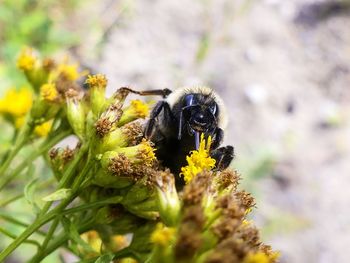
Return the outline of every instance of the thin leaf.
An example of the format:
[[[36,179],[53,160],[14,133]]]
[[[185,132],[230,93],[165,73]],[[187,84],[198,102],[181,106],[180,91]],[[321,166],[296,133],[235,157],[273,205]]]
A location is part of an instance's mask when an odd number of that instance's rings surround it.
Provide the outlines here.
[[[37,214],[39,213],[40,209],[35,200],[34,196],[38,180],[38,178],[36,178],[32,180],[24,187],[24,196],[27,201],[32,207],[33,211]],[[29,166],[28,171],[28,177],[31,177],[33,174],[35,169],[33,164]]]
[[[67,188],[62,188],[49,195],[42,198],[42,200],[47,201],[54,201],[61,200],[67,198],[70,194],[72,190]]]

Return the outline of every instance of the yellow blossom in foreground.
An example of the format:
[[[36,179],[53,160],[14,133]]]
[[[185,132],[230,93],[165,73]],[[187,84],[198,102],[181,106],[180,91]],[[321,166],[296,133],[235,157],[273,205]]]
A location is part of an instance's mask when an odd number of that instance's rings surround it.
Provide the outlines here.
[[[85,83],[89,85],[89,87],[94,87],[105,88],[107,85],[107,78],[102,74],[98,74],[94,75],[88,75],[87,79],[86,79]]]
[[[23,88],[19,90],[12,88],[6,92],[4,97],[0,100],[0,114],[6,114],[10,115],[15,118],[19,117],[23,117],[30,109],[32,105],[33,94],[32,94],[31,90],[27,88]]]
[[[175,229],[174,228],[164,227],[162,223],[158,223],[155,230],[154,231],[151,235],[151,242],[153,242],[155,244],[162,246],[167,246],[172,238],[173,238],[175,233]]]
[[[58,93],[56,87],[54,83],[45,83],[47,84],[43,84],[40,89],[40,96],[45,100],[49,102],[52,102],[56,100],[58,96]]]
[[[215,159],[211,158],[209,154],[211,142],[211,137],[209,136],[206,144],[204,137],[204,134],[201,135],[200,145],[198,150],[192,151],[190,155],[186,157],[186,158],[188,165],[184,167],[181,168],[181,176],[182,174],[187,185],[196,175],[204,170],[208,170],[212,169],[215,165]]]
[[[30,48],[23,48],[17,60],[17,67],[21,70],[25,71],[29,71],[33,69],[36,62],[36,58],[33,53],[33,50]]]
[[[34,130],[35,134],[41,137],[46,137],[49,133],[51,130],[52,124],[52,120],[51,120],[49,121],[48,121],[36,126]]]

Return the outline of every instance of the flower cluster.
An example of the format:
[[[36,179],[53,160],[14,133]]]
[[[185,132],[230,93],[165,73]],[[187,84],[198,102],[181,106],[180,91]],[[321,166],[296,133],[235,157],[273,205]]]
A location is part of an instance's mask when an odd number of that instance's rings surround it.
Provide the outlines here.
[[[237,189],[239,175],[229,170],[215,171],[215,160],[210,157],[211,138],[201,137],[199,149],[190,153],[187,157],[188,165],[182,168],[180,175],[174,175],[157,160],[153,143],[144,138],[142,120],[149,116],[150,104],[137,100],[126,101],[130,88],[120,88],[110,97],[105,96],[108,80],[103,74],[88,75],[83,86],[76,81],[86,73],[79,72],[78,64],[69,64],[67,59],[60,64],[50,59],[41,59],[33,49],[24,49],[18,58],[17,66],[25,75],[32,89],[10,90],[0,102],[0,112],[17,127],[21,127],[13,152],[9,152],[0,167],[0,175],[5,177],[4,183],[0,182],[0,189],[12,180],[28,162],[19,165],[13,172],[8,169],[17,152],[23,147],[33,142],[33,134],[48,135],[39,153],[45,156],[49,148],[68,135],[75,135],[79,141],[75,148],[54,148],[50,150],[48,160],[57,182],[57,190],[42,199],[47,202],[40,210],[36,219],[10,246],[0,253],[1,262],[22,242],[48,222],[53,222],[36,254],[30,262],[39,262],[59,247],[65,247],[84,260],[103,262],[131,258],[139,262],[205,262],[209,263],[220,262],[271,263],[277,262],[278,254],[262,243],[257,229],[246,217],[256,203],[249,193]],[[183,176],[185,183],[183,189],[176,189],[174,177]],[[54,201],[59,202],[55,207],[51,206]]]

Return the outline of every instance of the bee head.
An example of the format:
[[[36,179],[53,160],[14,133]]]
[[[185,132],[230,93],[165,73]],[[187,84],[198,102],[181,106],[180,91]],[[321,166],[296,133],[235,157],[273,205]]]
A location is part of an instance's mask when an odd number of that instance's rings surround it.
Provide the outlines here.
[[[201,94],[189,94],[184,96],[183,118],[185,126],[187,126],[188,132],[193,135],[195,132],[204,133],[210,133],[214,131],[217,126],[217,104],[210,96]]]
[[[207,95],[199,93],[193,93],[184,95],[182,102],[182,109],[180,115],[179,131],[178,138],[181,139],[183,132],[187,132],[190,136],[194,136],[195,140],[196,148],[200,147],[199,146],[199,138],[201,133],[205,133],[206,137],[214,133],[217,127],[218,106],[215,100],[211,95]]]
[[[196,148],[199,146],[199,138],[201,133],[204,133],[205,137],[213,136],[218,128],[222,130],[226,128],[227,122],[227,117],[225,105],[219,95],[217,94],[211,89],[207,87],[184,87],[179,89],[178,89],[169,95],[166,100],[171,109],[171,110],[177,121],[178,127],[178,131],[177,136],[178,140],[181,140],[183,136],[194,136]]]

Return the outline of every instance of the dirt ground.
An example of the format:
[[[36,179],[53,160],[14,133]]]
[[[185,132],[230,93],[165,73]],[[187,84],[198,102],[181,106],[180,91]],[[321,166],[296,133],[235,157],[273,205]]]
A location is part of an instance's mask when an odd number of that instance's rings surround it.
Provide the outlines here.
[[[243,184],[252,185],[257,198],[257,207],[254,216],[259,226],[263,228],[264,240],[282,253],[282,262],[332,263],[350,262],[346,251],[350,246],[350,172],[350,73],[350,17],[347,6],[337,5],[333,2],[298,0],[264,0],[256,1],[208,0],[202,1],[143,0],[127,1],[122,10],[120,4],[109,6],[109,12],[118,12],[118,21],[109,34],[100,58],[94,62],[99,72],[105,73],[109,78],[111,88],[129,85],[138,89],[159,88],[173,88],[194,85],[210,85],[221,95],[229,108],[230,125],[226,133],[225,143],[235,146],[236,159],[232,166],[242,172]],[[248,176],[250,167],[255,167],[257,160],[268,161],[268,169],[263,176]]]

